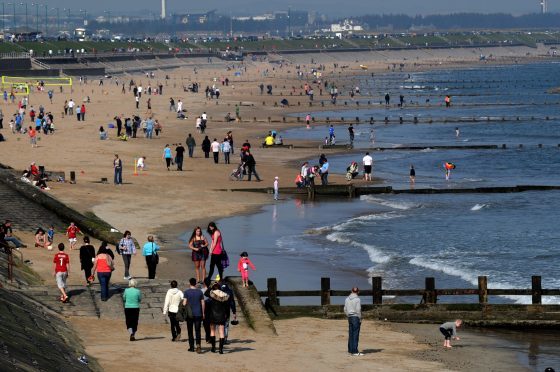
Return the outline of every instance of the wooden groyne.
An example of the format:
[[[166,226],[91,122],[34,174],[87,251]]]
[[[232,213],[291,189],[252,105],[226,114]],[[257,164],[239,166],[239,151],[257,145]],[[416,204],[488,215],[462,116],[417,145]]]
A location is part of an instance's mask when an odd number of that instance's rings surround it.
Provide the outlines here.
[[[435,277],[426,277],[423,289],[384,289],[382,277],[372,277],[372,289],[360,290],[364,318],[400,322],[438,322],[456,318],[467,320],[470,325],[484,326],[560,328],[560,305],[542,305],[542,296],[560,296],[560,289],[543,289],[541,276],[531,276],[531,288],[513,289],[498,289],[488,288],[488,276],[478,276],[478,288],[436,288]],[[271,316],[279,317],[312,316],[330,318],[344,318],[343,305],[333,305],[331,301],[332,297],[347,297],[351,290],[332,290],[330,277],[320,278],[320,290],[279,290],[277,278],[267,278],[267,291],[259,291],[258,294],[265,299],[264,303]],[[492,296],[531,296],[531,304],[507,304],[491,303]],[[279,300],[283,298],[313,298],[321,305],[297,305],[283,306]],[[438,303],[441,296],[462,296],[477,297],[479,301],[467,303]],[[416,303],[396,303],[393,297],[387,303],[387,296],[411,299],[416,298]]]
[[[279,192],[283,194],[296,195],[306,195],[310,198],[315,198],[316,196],[353,198],[365,195],[396,194],[457,194],[480,193],[517,193],[531,191],[543,191],[560,190],[560,185],[528,185],[506,186],[496,186],[465,188],[423,188],[395,189],[391,186],[382,186],[378,187],[372,186],[356,186],[350,184],[346,185],[332,185],[309,187],[300,188],[294,187],[280,188]],[[272,193],[272,188],[269,187],[265,188],[246,188],[222,190],[220,191]]]

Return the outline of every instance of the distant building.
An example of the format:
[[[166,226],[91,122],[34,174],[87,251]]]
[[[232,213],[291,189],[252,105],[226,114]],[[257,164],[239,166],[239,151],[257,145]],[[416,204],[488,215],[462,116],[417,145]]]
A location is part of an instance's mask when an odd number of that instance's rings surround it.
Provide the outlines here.
[[[359,25],[355,25],[352,20],[344,20],[344,22],[343,23],[331,24],[330,29],[331,32],[340,33],[346,32],[350,33],[356,31],[363,31],[363,27]]]
[[[172,18],[172,22],[176,24],[203,24],[212,22],[216,21],[218,17],[216,14],[216,10],[205,13],[185,14],[173,14]]]

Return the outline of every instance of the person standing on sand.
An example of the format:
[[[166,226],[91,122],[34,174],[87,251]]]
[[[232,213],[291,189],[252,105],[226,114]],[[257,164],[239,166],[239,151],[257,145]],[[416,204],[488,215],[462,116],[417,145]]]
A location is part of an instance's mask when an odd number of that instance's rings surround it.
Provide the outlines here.
[[[216,353],[216,331],[218,331],[219,339],[219,353],[223,355],[223,349],[225,341],[225,325],[230,310],[229,299],[229,295],[220,289],[220,285],[218,282],[214,282],[211,288],[207,289],[205,296],[211,299],[209,300],[210,332],[211,352]]]
[[[192,312],[192,318],[187,318],[187,324],[189,348],[188,351],[193,352],[195,351],[194,345],[196,340],[196,353],[201,354],[201,324],[203,320],[205,312],[205,304],[203,292],[196,287],[197,282],[195,278],[190,278],[189,283],[189,289],[185,290],[184,294],[183,305],[185,306],[190,305]],[[193,326],[194,328],[194,335],[193,332]]]
[[[180,341],[181,337],[181,329],[180,324],[176,317],[179,310],[179,306],[184,296],[182,291],[177,288],[178,284],[176,280],[172,280],[170,283],[171,288],[167,291],[164,304],[163,311],[163,315],[168,315],[170,323],[172,338],[172,342]]]
[[[246,167],[247,165],[248,182],[249,180],[250,183],[252,174],[254,174],[257,181],[257,182],[261,182],[261,180],[257,172],[256,171],[256,162],[253,156],[249,150],[248,149],[245,153],[245,158],[244,156]]]
[[[88,281],[93,282],[96,271],[100,285],[101,297],[101,301],[106,301],[109,297],[109,284],[114,265],[112,256],[112,252],[106,248],[106,242],[103,242],[99,249],[95,258],[91,276]]]
[[[453,322],[447,322],[442,324],[439,328],[440,332],[444,335],[445,338],[443,347],[446,348],[452,348],[450,342],[452,338],[455,340],[460,340],[460,339],[457,335],[457,328],[461,327],[462,323],[462,320],[458,319]]]
[[[124,232],[123,237],[120,241],[117,252],[119,254],[122,256],[125,270],[124,275],[124,280],[129,280],[133,278],[129,273],[129,267],[130,269],[132,255],[136,255],[136,247],[134,241],[131,236],[131,232],[127,230]]]
[[[81,270],[83,270],[86,281],[86,285],[90,286],[90,278],[92,274],[93,263],[95,259],[95,248],[90,244],[90,240],[88,236],[85,236],[83,239],[84,244],[80,248],[80,253],[79,257],[80,257]]]
[[[67,302],[68,298],[66,291],[66,283],[68,276],[70,268],[70,260],[68,254],[64,253],[65,247],[63,243],[59,243],[58,248],[59,252],[55,255],[53,261],[54,265],[53,266],[54,276],[56,280],[57,286],[61,293],[60,302]]]
[[[123,294],[124,308],[126,322],[126,326],[130,336],[129,341],[135,341],[135,335],[137,331],[138,325],[139,316],[141,299],[141,292],[137,287],[137,282],[134,278],[129,281],[129,288],[125,289]]]
[[[191,159],[193,157],[194,151],[196,144],[194,137],[192,137],[191,133],[189,133],[187,138],[186,139],[186,143],[188,150],[188,154]]]
[[[217,267],[220,278],[222,278],[224,269],[222,264],[223,248],[223,241],[221,233],[214,222],[209,222],[207,229],[207,233],[211,236],[210,259],[209,273],[207,279],[210,281],[214,273],[214,268]]]
[[[122,162],[117,153],[115,156],[113,163],[114,169],[114,184],[117,185],[122,185]]]
[[[344,312],[348,318],[349,328],[348,353],[354,356],[363,356],[364,354],[358,351],[359,336],[361,325],[361,301],[359,297],[359,290],[357,287],[353,287],[350,295],[346,298],[344,308]]]
[[[192,260],[195,266],[196,280],[199,283],[203,281],[206,276],[206,269],[205,264],[209,256],[208,243],[202,232],[201,228],[198,225],[193,231],[189,240],[188,246],[192,251]]]
[[[172,153],[168,143],[167,145],[166,143],[163,153],[162,158],[165,160],[166,164],[167,170],[170,171],[170,167],[172,162]]]
[[[226,164],[230,164],[230,158],[231,146],[226,136],[220,146],[222,152],[224,157],[224,163]]]
[[[147,238],[147,242],[143,245],[142,254],[145,258],[146,264],[148,268],[148,279],[155,279],[156,273],[156,269],[159,262],[158,252],[160,249],[159,245],[154,242],[154,238],[151,234]]]
[[[31,126],[29,126],[28,134],[32,148],[36,148],[37,146],[37,131]]]

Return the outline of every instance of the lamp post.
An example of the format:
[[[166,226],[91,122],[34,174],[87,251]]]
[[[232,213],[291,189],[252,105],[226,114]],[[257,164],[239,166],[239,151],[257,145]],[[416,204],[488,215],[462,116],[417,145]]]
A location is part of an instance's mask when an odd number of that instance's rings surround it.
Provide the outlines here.
[[[65,28],[69,28],[71,13],[71,9],[69,8],[63,8],[64,11],[67,11],[67,15],[65,24]]]
[[[48,5],[46,4],[44,5],[45,9],[45,37],[47,36],[48,32]]]
[[[36,32],[39,33],[39,4],[37,3],[31,3],[33,4],[31,5],[36,7]]]
[[[16,6],[15,2],[13,3],[9,3],[6,5],[12,5],[13,7],[13,18],[12,20],[13,32],[11,32],[15,34],[17,28],[16,15]]]
[[[104,11],[104,14],[105,12],[108,16],[108,23],[111,24],[111,11]]]
[[[83,26],[86,26],[87,22],[87,10],[83,9],[80,9],[79,12],[82,13],[83,13]]]
[[[59,8],[57,7],[58,8],[54,8],[50,10],[56,10],[57,26],[57,34],[60,34],[60,19]]]
[[[2,29],[3,33],[5,29],[5,4],[6,3],[2,2]]]
[[[24,5],[25,7],[25,19],[26,33],[29,29],[28,20],[28,6],[27,2],[25,3],[21,2],[20,5]]]

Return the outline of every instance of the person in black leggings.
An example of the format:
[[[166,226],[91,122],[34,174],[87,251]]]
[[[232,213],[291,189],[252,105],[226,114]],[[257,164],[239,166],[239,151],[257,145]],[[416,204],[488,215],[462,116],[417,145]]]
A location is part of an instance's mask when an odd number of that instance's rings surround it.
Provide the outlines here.
[[[211,238],[211,242],[210,253],[211,251],[210,260],[210,266],[209,273],[207,278],[211,281],[214,271],[214,267],[217,267],[220,278],[223,278],[222,254],[223,252],[223,243],[221,233],[214,222],[210,222],[207,229],[208,234],[210,234]]]

